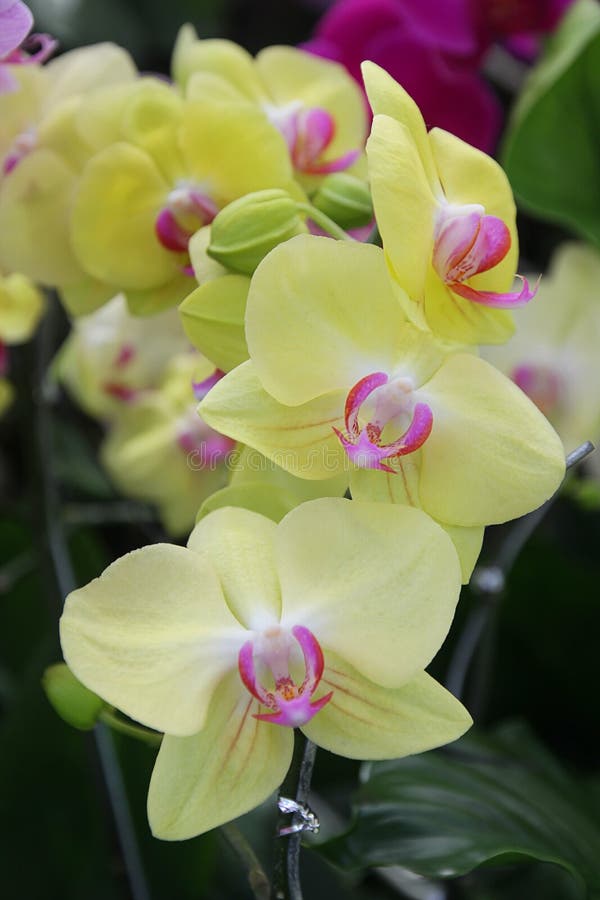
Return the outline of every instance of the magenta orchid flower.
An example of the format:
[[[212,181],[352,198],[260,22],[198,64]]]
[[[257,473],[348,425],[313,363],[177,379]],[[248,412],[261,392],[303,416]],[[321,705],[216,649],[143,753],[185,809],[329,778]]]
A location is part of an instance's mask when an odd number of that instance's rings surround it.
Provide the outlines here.
[[[33,16],[28,7],[20,0],[0,0],[0,94],[17,90],[18,85],[10,70],[10,66],[16,65],[41,63],[47,60],[56,48],[57,42],[50,36],[46,34],[36,34],[31,36],[23,47],[33,24]]]

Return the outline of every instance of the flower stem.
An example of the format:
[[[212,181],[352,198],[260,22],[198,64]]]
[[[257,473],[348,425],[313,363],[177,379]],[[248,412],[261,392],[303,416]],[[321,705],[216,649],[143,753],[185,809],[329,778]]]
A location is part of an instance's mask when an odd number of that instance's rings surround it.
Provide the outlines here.
[[[355,240],[343,229],[325,214],[310,204],[298,203],[297,206],[298,210],[302,212],[324,231],[336,239],[347,241]]]
[[[220,833],[224,839],[239,859],[247,872],[249,886],[256,900],[269,900],[271,893],[271,888],[269,880],[260,863],[253,849],[240,830],[235,824],[230,822],[220,827]]]
[[[281,814],[277,823],[276,852],[273,879],[273,900],[302,900],[299,868],[302,831],[283,837],[279,836],[280,828],[290,824],[289,814]],[[308,798],[316,754],[317,746],[307,739],[300,731],[296,729],[293,756],[290,768],[280,789],[279,796],[293,799],[299,804],[305,804]]]

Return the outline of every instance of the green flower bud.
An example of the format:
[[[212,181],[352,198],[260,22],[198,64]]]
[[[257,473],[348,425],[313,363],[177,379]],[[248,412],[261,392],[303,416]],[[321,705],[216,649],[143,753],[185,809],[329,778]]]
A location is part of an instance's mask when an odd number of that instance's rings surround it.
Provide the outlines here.
[[[372,221],[374,216],[371,196],[367,183],[354,176],[343,172],[339,172],[327,176],[322,182],[312,199],[312,204],[344,229],[356,228],[368,225]]]
[[[88,730],[93,728],[106,705],[104,701],[78,681],[65,663],[58,663],[47,668],[43,676],[42,685],[49,701],[59,716],[70,725],[81,730]]]
[[[248,194],[232,202],[218,213],[211,225],[211,237],[206,252],[211,257],[235,272],[251,275],[264,257],[276,246],[294,236],[307,231],[294,200],[282,189],[269,189]]]

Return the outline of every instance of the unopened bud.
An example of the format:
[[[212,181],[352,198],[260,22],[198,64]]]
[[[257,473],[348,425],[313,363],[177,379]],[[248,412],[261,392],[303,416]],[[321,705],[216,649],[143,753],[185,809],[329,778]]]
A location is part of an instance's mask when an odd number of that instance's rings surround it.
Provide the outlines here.
[[[206,251],[208,255],[231,270],[250,276],[268,252],[282,242],[296,235],[307,232],[307,228],[299,214],[296,202],[282,189],[269,189],[248,194],[234,201],[221,210],[212,222],[210,242]]]
[[[371,197],[368,185],[360,179],[352,175],[343,172],[339,172],[327,176],[321,183],[311,201],[314,206],[343,228],[347,230],[366,226],[372,221],[374,216]]]

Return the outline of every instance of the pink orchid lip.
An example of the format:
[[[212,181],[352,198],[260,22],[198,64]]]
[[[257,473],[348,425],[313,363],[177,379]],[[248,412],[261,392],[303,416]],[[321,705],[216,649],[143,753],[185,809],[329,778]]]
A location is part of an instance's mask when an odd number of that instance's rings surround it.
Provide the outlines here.
[[[177,436],[177,442],[180,448],[189,456],[193,468],[200,469],[213,469],[225,461],[235,448],[236,442],[207,425],[195,409],[191,409],[186,415],[182,417],[180,429]],[[216,368],[213,373],[201,382],[192,381],[191,385],[195,399],[202,400],[226,373]]]
[[[470,278],[494,268],[505,258],[511,247],[511,237],[509,229],[501,219],[484,213],[483,206],[444,207],[438,215],[435,230],[435,239],[432,262],[435,270],[450,290],[467,300],[491,308],[509,309],[524,305],[534,297],[537,291],[537,283],[532,290],[526,279],[521,276],[522,289],[511,292],[495,292],[478,290],[465,283]]]
[[[556,410],[560,403],[563,392],[563,385],[560,373],[549,366],[540,364],[529,363],[519,365],[512,371],[511,376],[514,383],[531,399],[544,415],[549,416]]]
[[[194,469],[212,469],[224,462],[235,447],[235,441],[213,430],[199,419],[199,426],[180,432],[177,437],[177,442],[180,448],[187,454],[193,456],[192,463]]]
[[[161,245],[166,249],[176,253],[187,253],[189,242],[194,233],[200,228],[211,223],[218,212],[218,208],[209,196],[194,188],[177,188],[170,194],[165,206],[158,212],[155,222],[155,233]],[[183,266],[184,274],[193,274],[193,269],[187,266]],[[190,226],[190,220],[195,220],[196,227]],[[186,218],[185,225],[180,219]]]
[[[103,383],[102,388],[107,395],[126,404],[129,404],[136,400],[139,395],[140,391],[117,381],[108,381]]]
[[[251,695],[273,712],[253,715],[259,720],[290,727],[300,727],[312,719],[331,699],[333,691],[317,700],[311,700],[319,685],[324,671],[324,657],[318,641],[309,629],[301,625],[296,625],[291,629],[291,633],[301,649],[305,667],[305,676],[299,687],[289,674],[289,660],[290,646],[282,629],[276,627],[263,633],[260,641],[247,641],[239,651],[238,664],[241,680]],[[255,664],[255,654],[271,671],[275,682],[274,689],[268,689],[258,680]]]
[[[411,421],[407,429],[395,440],[384,445],[381,441],[381,435],[386,424],[402,412],[407,412],[407,399],[410,389],[404,386],[400,380],[391,380],[387,374],[382,372],[376,372],[362,378],[351,389],[347,397],[345,407],[345,417],[346,435],[333,426],[334,431],[352,462],[362,468],[377,469],[395,474],[395,469],[383,462],[414,452],[422,446],[430,435],[433,425],[433,413],[426,403],[418,402],[413,405]],[[364,402],[379,388],[383,387],[389,385],[388,396],[380,396],[373,418],[362,429],[359,423],[359,415]],[[398,398],[398,393],[405,395]]]
[[[292,107],[287,114],[273,114],[273,123],[279,128],[287,143],[294,167],[305,174],[322,175],[342,171],[350,167],[360,155],[360,148],[350,151],[332,160],[323,160],[322,156],[334,139],[336,130],[335,120],[327,110],[319,107]]]
[[[217,368],[212,374],[205,379],[199,382],[192,382],[192,387],[195,398],[199,401],[203,400],[209,392],[225,375],[223,371]]]
[[[115,399],[127,404],[131,403],[138,398],[141,391],[117,380],[109,379],[102,384],[102,389],[104,393]],[[132,344],[125,341],[117,350],[113,363],[114,368],[122,372],[132,362],[136,355],[136,347]]]
[[[122,344],[118,350],[114,364],[118,368],[124,368],[132,362],[136,354],[136,349],[134,345],[126,342],[127,343]]]

